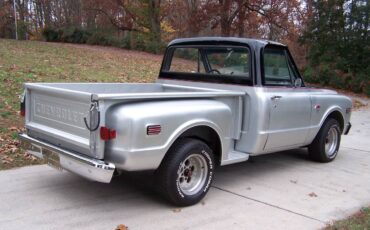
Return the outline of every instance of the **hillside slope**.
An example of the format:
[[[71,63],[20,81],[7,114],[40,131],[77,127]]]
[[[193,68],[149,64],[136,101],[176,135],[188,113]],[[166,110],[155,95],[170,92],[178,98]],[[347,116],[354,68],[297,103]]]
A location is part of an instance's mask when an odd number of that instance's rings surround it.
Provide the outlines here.
[[[153,82],[157,77],[161,62],[162,56],[147,53],[108,47],[39,42],[35,41],[24,41],[6,40],[0,39],[0,169],[4,169],[31,164],[39,163],[36,159],[23,153],[19,148],[19,144],[16,138],[17,134],[21,129],[23,125],[23,119],[18,115],[19,107],[19,96],[22,92],[22,84],[25,82]]]

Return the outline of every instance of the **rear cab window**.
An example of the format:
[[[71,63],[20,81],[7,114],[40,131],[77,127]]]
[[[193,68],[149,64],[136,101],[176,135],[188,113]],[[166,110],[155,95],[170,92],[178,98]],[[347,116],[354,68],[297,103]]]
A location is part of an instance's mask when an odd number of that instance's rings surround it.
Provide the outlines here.
[[[252,79],[250,75],[250,53],[248,47],[236,47],[230,46],[214,47],[178,47],[171,47],[167,50],[166,59],[167,59],[161,69],[161,75],[177,79],[214,82],[225,83],[245,84],[252,85]]]

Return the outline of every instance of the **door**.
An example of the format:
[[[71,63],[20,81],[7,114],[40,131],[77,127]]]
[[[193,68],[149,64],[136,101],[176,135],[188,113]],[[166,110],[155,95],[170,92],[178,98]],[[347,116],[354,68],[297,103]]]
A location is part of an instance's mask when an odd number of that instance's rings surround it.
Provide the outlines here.
[[[262,79],[265,98],[268,104],[269,114],[269,121],[267,127],[268,138],[264,150],[277,150],[302,145],[304,144],[309,130],[311,113],[311,100],[308,91],[305,87],[300,85],[294,86],[296,79],[300,78],[297,70],[287,50],[283,47],[267,46],[264,51],[263,58],[263,73]]]

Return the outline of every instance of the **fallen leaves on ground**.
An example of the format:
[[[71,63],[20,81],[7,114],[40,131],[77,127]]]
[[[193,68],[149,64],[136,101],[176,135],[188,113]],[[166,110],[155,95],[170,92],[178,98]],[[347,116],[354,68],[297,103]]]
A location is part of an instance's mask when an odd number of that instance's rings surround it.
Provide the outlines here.
[[[17,131],[20,129],[17,127],[13,126],[7,129],[10,131]]]
[[[128,227],[122,224],[121,224],[117,226],[115,230],[128,230]]]
[[[23,128],[10,127],[8,132],[4,133],[0,133],[0,169],[8,169],[10,168],[41,163],[42,161],[33,156],[29,154],[24,152],[20,147],[20,140],[13,138],[16,134],[23,131]]]
[[[318,195],[316,193],[312,192],[308,194],[310,197],[318,197]]]
[[[360,101],[356,99],[352,99],[353,105],[353,109],[356,110],[357,110],[367,105],[365,104]]]

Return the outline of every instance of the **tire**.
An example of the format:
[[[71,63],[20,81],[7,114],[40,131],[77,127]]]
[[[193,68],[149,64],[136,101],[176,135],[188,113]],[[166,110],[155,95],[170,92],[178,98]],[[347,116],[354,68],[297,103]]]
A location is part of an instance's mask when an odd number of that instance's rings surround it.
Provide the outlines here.
[[[156,178],[159,191],[163,197],[176,206],[188,206],[198,203],[207,193],[210,187],[214,177],[214,171],[215,167],[214,160],[214,156],[211,149],[203,142],[199,140],[190,138],[183,138],[179,140],[170,148],[161,164],[156,172]]]
[[[324,123],[317,135],[313,141],[308,148],[310,158],[315,161],[325,163],[333,161],[337,156],[340,144],[341,136],[341,130],[338,121],[332,118],[328,118]]]

